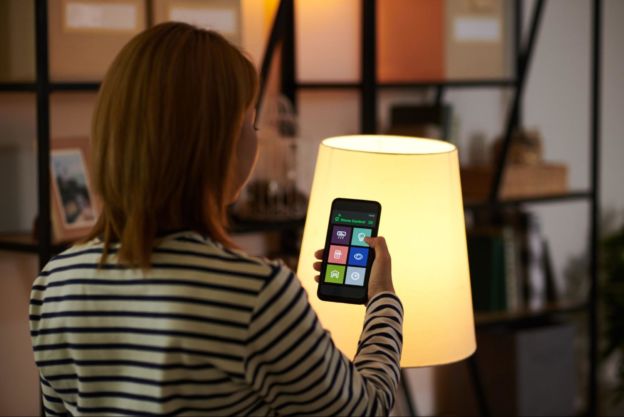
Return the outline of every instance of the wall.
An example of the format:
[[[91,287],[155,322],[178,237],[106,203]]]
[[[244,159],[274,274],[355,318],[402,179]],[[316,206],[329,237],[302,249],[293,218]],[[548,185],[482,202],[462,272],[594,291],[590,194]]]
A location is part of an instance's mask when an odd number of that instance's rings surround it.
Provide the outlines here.
[[[0,333],[2,340],[0,344],[0,367],[2,374],[0,381],[0,415],[10,416],[31,416],[38,415],[38,374],[34,365],[34,359],[31,347],[28,325],[28,316],[29,298],[31,283],[37,272],[38,263],[35,256],[9,253],[0,251]]]

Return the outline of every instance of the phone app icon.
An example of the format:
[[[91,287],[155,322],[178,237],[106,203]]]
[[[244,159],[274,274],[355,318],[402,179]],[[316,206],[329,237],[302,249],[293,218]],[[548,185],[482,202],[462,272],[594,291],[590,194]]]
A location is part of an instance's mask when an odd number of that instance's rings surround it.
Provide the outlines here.
[[[351,245],[358,246],[363,246],[368,247],[368,244],[363,240],[367,237],[371,237],[372,233],[372,229],[366,228],[354,228],[352,232],[352,234]]]
[[[347,262],[348,246],[344,246],[330,245],[329,254],[327,260],[328,263],[341,264],[346,264]]]
[[[349,245],[351,238],[351,228],[343,226],[333,226],[332,232],[331,243],[336,244]]]
[[[345,266],[328,264],[326,270],[324,281],[329,283],[342,284],[344,283],[345,273]]]
[[[345,284],[349,285],[360,286],[364,286],[365,272],[365,268],[355,267],[348,267],[346,271]]]
[[[348,265],[361,266],[365,267],[367,265],[368,255],[369,249],[362,247],[351,247],[348,260]]]

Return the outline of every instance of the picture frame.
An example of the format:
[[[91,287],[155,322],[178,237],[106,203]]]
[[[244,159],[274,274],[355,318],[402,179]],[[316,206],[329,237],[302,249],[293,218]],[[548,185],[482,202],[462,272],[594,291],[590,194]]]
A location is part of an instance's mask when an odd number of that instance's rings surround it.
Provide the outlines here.
[[[91,179],[90,166],[89,139],[85,138],[61,138],[52,140],[50,156],[51,205],[52,211],[53,241],[58,242],[71,242],[85,237],[97,221],[100,205],[94,192]]]
[[[61,0],[62,19],[62,29],[64,33],[83,34],[120,34],[133,35],[139,32],[144,24],[144,4],[139,0]]]
[[[103,79],[106,71],[116,56],[132,37],[147,28],[148,19],[144,0],[49,0],[48,18],[49,32],[49,63],[50,79],[57,82],[70,81],[80,81],[91,82]]]
[[[170,21],[177,21],[187,23],[205,29],[211,29],[218,32],[235,45],[241,46],[242,42],[242,11],[241,0],[154,0],[153,11],[153,20],[155,24]]]

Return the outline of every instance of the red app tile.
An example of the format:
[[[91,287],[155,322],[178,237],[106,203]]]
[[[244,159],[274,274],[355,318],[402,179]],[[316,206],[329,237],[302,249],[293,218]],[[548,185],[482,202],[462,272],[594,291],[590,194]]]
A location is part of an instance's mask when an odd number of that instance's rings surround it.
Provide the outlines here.
[[[330,245],[329,255],[328,256],[327,263],[340,264],[346,264],[348,255],[348,247],[344,246]]]

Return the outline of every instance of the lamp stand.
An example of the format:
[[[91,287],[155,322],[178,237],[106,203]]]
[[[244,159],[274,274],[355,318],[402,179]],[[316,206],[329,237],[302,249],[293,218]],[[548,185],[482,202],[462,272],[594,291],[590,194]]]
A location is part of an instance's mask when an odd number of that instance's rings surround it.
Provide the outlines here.
[[[484,389],[475,355],[472,355],[466,362],[468,369],[470,378],[472,381],[473,388],[480,414],[483,417],[491,417],[491,412],[487,400]],[[404,397],[408,415],[411,416],[417,417],[418,415],[414,399],[413,399],[409,381],[407,375],[407,368],[401,368],[400,388]]]
[[[408,415],[414,417],[418,416],[415,404],[413,400],[409,383],[407,376],[407,368],[401,368],[400,388],[402,390],[405,401],[407,407]]]

